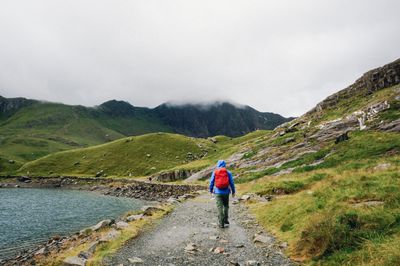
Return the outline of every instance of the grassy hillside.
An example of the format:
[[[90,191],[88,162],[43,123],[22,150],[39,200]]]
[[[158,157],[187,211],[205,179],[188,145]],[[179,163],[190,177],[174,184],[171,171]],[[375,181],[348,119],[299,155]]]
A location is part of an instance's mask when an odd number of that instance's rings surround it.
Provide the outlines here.
[[[51,153],[58,151],[90,146],[107,142],[124,137],[128,133],[133,135],[157,131],[170,131],[168,127],[162,125],[153,118],[143,114],[129,118],[123,117],[115,117],[111,114],[90,109],[80,106],[69,106],[61,104],[37,102],[21,109],[10,117],[0,121],[0,157],[7,159],[18,160],[22,162],[30,161]]]
[[[105,175],[130,176],[140,176],[149,175],[164,170],[173,168],[180,165],[184,165],[192,161],[200,158],[207,154],[209,156],[216,152],[216,145],[209,140],[201,139],[197,139],[180,135],[164,133],[155,133],[141,136],[124,138],[106,144],[85,148],[55,153],[25,164],[19,171],[21,173],[29,172],[35,175],[48,175],[49,173],[71,175],[81,175],[79,174],[94,175],[103,169]]]
[[[207,107],[200,105],[171,106],[163,105],[153,109],[133,106],[126,102],[113,100],[104,103],[96,107],[73,106],[55,103],[50,103],[20,98],[8,99],[0,96],[0,158],[7,160],[17,160],[23,162],[31,161],[53,152],[101,144],[123,137],[158,132],[174,132],[192,136],[199,136],[206,137],[221,134],[229,136],[239,136],[259,128],[270,128],[289,120],[279,115],[271,113],[261,113],[249,107],[239,108],[229,103],[215,104]],[[0,165],[0,169],[5,165]]]
[[[398,133],[368,132],[359,132],[352,135],[351,139],[334,147],[336,151],[322,163],[314,167],[298,166],[293,173],[277,176],[266,175],[252,182],[243,184],[241,188],[245,191],[255,193],[261,196],[271,195],[276,198],[270,202],[251,204],[251,209],[263,225],[271,230],[283,240],[289,242],[289,253],[292,257],[302,261],[316,262],[328,265],[397,265],[400,261],[400,253],[398,249],[394,249],[392,245],[399,246],[400,232],[400,138]]]
[[[317,265],[400,265],[399,240],[400,236],[400,136],[398,129],[391,132],[391,128],[384,125],[399,123],[400,113],[400,86],[396,85],[362,96],[356,93],[321,109],[312,111],[270,134],[265,135],[244,144],[248,151],[233,170],[242,193],[254,193],[271,201],[253,201],[248,205],[262,225],[289,244],[287,252],[291,257],[306,264]],[[364,111],[366,129],[360,130],[358,122],[353,114],[361,115]],[[337,137],[348,131],[349,140],[343,139],[335,144]],[[375,108],[380,105],[383,109]]]

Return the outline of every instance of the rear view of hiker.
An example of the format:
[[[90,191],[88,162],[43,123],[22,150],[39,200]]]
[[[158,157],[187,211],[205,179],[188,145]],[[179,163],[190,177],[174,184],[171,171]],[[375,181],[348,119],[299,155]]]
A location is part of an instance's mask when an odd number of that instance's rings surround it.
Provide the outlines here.
[[[217,168],[212,174],[210,181],[210,185],[209,187],[210,193],[214,193],[216,197],[216,201],[218,209],[218,213],[219,225],[220,228],[224,228],[225,225],[229,225],[228,217],[229,203],[229,194],[232,193],[233,198],[235,194],[235,189],[233,177],[230,171],[226,170],[226,164],[224,160],[219,160],[217,164]]]

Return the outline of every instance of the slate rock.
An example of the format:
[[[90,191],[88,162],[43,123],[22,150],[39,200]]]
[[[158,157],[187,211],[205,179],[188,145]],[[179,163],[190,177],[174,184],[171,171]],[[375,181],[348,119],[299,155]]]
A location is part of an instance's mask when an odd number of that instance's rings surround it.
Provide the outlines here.
[[[123,229],[129,226],[129,225],[128,223],[123,221],[120,221],[115,224],[115,225],[117,229]]]
[[[255,234],[254,237],[253,241],[254,243],[263,244],[269,244],[273,242],[273,238],[269,236],[259,234]]]
[[[122,233],[114,229],[111,229],[107,234],[100,239],[100,242],[108,242],[118,237],[118,236]]]
[[[71,256],[73,257],[67,257],[63,262],[63,266],[85,266],[87,260],[83,258],[75,256]]]
[[[249,200],[250,199],[250,195],[243,195],[240,199],[240,200],[245,201]]]
[[[112,220],[108,219],[104,220],[101,221],[97,224],[91,227],[91,228],[93,231],[97,231],[105,227],[109,226],[112,222]]]
[[[262,265],[260,263],[254,260],[248,260],[250,261],[246,261],[245,266],[257,266]]]
[[[128,258],[129,263],[134,264],[142,264],[144,262],[143,259],[142,259],[138,257],[130,257],[132,258]]]
[[[143,214],[138,214],[136,215],[132,215],[128,216],[125,220],[128,222],[130,222],[142,219],[143,218]]]
[[[143,211],[143,215],[150,216],[155,212],[159,211],[163,211],[165,210],[159,207],[153,206],[143,206],[141,210]]]

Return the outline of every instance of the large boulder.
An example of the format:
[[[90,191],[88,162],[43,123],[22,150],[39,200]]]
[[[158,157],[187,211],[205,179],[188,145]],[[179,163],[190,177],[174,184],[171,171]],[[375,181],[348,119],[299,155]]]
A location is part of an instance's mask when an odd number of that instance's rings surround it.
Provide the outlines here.
[[[350,116],[344,119],[338,119],[329,121],[322,123],[318,126],[319,130],[313,135],[309,138],[316,139],[321,142],[330,141],[330,140],[334,140],[338,137],[346,132],[352,131],[357,129],[358,127],[359,129],[359,122],[357,118],[357,117]]]
[[[155,212],[159,211],[163,211],[165,210],[159,207],[153,206],[143,206],[141,210],[143,211],[143,215],[150,216]]]
[[[95,225],[90,228],[91,229],[94,231],[97,231],[112,224],[112,220],[108,219],[104,220],[103,220],[99,222],[99,223]]]
[[[113,240],[118,237],[121,233],[121,232],[114,229],[112,229],[98,241],[103,242],[108,242]]]
[[[127,221],[125,222],[130,222],[142,219],[143,218],[143,214],[139,214],[135,215],[132,215],[128,216],[125,220]]]
[[[116,228],[120,230],[125,228],[129,226],[130,225],[126,222],[122,221],[118,221],[115,225]]]
[[[384,123],[378,127],[379,129],[383,131],[394,132],[400,132],[400,119],[398,119],[388,123]]]

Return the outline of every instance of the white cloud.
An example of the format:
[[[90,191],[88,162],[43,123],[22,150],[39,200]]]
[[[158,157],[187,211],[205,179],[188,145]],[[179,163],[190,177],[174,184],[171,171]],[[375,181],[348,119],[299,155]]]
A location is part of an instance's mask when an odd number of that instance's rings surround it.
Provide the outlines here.
[[[96,105],[113,98],[126,100],[135,105],[152,107],[169,100],[181,102],[188,101],[201,102],[225,99],[252,106],[261,111],[272,111],[288,116],[295,116],[304,113],[325,97],[351,83],[364,72],[399,58],[398,48],[400,44],[400,20],[398,13],[400,2],[395,0],[371,1],[327,1],[310,0],[294,1],[191,1],[187,0],[175,1],[137,1],[117,0],[111,1],[3,0],[0,5],[0,95],[8,97],[20,96],[75,104]]]

